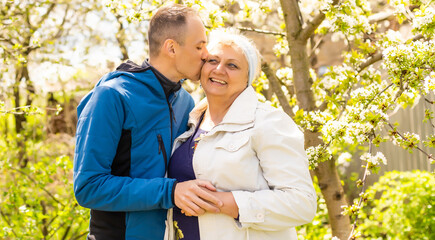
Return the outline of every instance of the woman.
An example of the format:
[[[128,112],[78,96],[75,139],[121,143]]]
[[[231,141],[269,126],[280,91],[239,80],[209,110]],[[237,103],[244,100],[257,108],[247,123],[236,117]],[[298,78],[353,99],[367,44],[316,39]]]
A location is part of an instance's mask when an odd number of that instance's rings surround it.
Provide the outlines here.
[[[190,114],[189,124],[191,128],[175,140],[173,155],[170,161],[169,176],[180,181],[195,179],[206,179],[213,184],[219,192],[212,192],[224,203],[220,213],[206,213],[198,217],[185,216],[182,210],[175,208],[168,213],[168,239],[202,239],[207,240],[238,239],[286,239],[297,239],[294,227],[310,222],[315,215],[316,207],[316,196],[310,176],[305,152],[303,135],[294,122],[283,112],[257,100],[256,94],[251,84],[260,71],[260,57],[258,51],[247,38],[234,32],[218,30],[210,34],[211,41],[208,46],[209,57],[202,69],[200,82],[207,98],[200,102]]]

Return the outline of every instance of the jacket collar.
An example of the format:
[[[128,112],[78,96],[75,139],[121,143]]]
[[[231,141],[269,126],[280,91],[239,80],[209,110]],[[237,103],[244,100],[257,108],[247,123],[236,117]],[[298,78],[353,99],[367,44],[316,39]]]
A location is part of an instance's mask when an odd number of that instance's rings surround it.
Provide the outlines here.
[[[244,130],[253,126],[255,118],[255,113],[258,101],[255,91],[252,86],[248,86],[234,101],[222,121],[222,122],[215,126],[209,133],[210,134],[219,131],[227,131],[231,132]],[[199,120],[202,113],[207,109],[208,105],[207,99],[203,99],[192,111],[189,116],[189,125],[194,128],[195,128]]]
[[[143,65],[139,65],[129,60],[127,62],[123,63],[119,66],[115,70],[127,72],[138,73],[146,71],[150,68],[154,74],[159,81],[164,91],[166,98],[169,98],[170,94],[171,94],[178,91],[181,87],[181,81],[176,82],[178,83],[173,82],[167,78],[160,72],[151,65],[150,65],[148,61],[146,60],[141,64]]]

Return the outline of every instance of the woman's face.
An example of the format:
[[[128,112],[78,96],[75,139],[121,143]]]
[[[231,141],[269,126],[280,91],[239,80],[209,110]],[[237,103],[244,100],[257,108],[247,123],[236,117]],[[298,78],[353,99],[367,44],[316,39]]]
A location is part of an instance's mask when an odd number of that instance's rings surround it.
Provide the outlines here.
[[[219,98],[232,103],[243,90],[247,87],[248,77],[248,63],[241,49],[236,47],[223,45],[218,45],[209,50],[208,58],[202,69],[200,81],[208,99],[215,98]]]

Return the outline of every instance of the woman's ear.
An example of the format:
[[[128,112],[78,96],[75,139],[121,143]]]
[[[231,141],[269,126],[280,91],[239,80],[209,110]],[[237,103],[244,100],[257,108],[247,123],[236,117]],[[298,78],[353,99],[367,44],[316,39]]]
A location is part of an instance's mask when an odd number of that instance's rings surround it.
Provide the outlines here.
[[[177,42],[172,39],[166,39],[163,44],[162,46],[162,50],[164,54],[169,56],[170,57],[176,56],[175,55],[175,50]]]

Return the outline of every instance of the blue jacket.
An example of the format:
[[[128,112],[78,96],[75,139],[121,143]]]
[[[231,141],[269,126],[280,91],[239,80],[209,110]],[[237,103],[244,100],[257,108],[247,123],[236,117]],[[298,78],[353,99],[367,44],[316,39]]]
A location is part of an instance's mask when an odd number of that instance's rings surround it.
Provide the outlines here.
[[[162,75],[146,63],[142,67],[135,65],[132,72],[114,71],[104,76],[90,93],[84,97],[77,108],[78,116],[74,162],[74,192],[79,205],[91,209],[90,232],[87,239],[147,239],[152,240],[163,239],[167,209],[174,207],[173,190],[175,179],[164,178],[174,139],[186,130],[188,115],[194,105],[192,98],[183,88],[166,96],[161,80]]]

